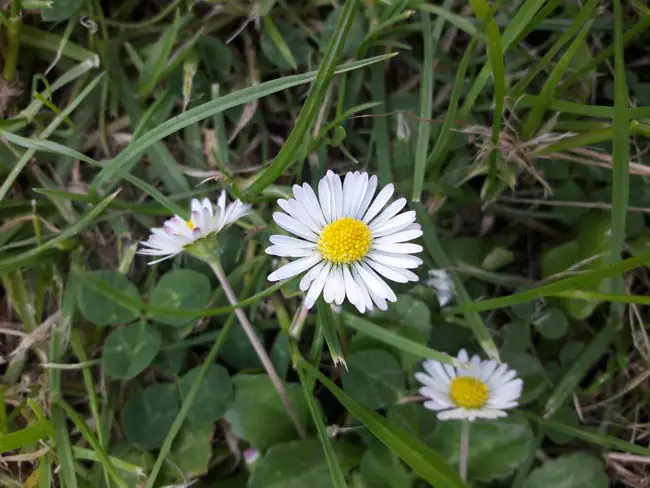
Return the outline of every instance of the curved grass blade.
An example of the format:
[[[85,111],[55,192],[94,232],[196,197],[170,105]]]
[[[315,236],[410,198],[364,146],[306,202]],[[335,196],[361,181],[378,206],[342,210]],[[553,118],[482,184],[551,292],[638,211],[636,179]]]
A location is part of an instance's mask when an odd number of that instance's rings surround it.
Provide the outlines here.
[[[314,380],[311,376],[307,376],[302,368],[297,369],[300,382],[306,402],[317,429],[318,436],[322,446],[330,473],[333,488],[347,488],[347,484],[338,459],[331,442],[330,437],[323,419],[323,416],[315,400],[313,390]]]
[[[58,143],[52,141],[36,139],[30,139],[7,132],[0,129],[0,136],[10,142],[33,151],[40,151],[63,155],[78,159],[99,168],[105,167],[101,163],[73,149]],[[184,218],[190,215],[187,210],[177,205],[153,186],[134,176],[124,172],[119,172],[120,176],[139,188],[156,200],[173,214],[178,215]]]
[[[434,451],[416,438],[392,425],[383,417],[377,413],[363,406],[351,398],[315,367],[303,359],[296,365],[309,375],[321,382],[351,414],[358,418],[377,438],[397,455],[421,477],[436,488],[468,488],[456,472]]]
[[[83,91],[68,104],[37,137],[43,140],[48,138],[58,127],[81,103],[94,89],[102,79],[105,73],[101,73],[86,86]],[[30,149],[24,153],[16,163],[7,177],[0,187],[0,201],[4,199],[11,186],[33,156],[36,150]]]
[[[472,299],[467,292],[462,282],[454,271],[450,273],[454,284],[457,301],[462,305],[459,310],[465,313],[466,319],[476,338],[482,348],[490,358],[499,360],[499,355],[498,350],[488,330],[481,317],[476,311],[466,307],[473,305]],[[437,267],[443,269],[451,268],[452,264],[441,245],[431,220],[421,203],[417,202],[412,205],[417,214],[418,220],[422,227],[425,246]]]
[[[46,251],[55,247],[67,239],[74,236],[86,227],[92,224],[119,192],[118,190],[105,198],[100,202],[88,213],[82,217],[79,221],[62,232],[52,239],[26,252],[1,260],[0,261],[0,274],[7,273],[19,269]]]
[[[418,357],[429,359],[452,365],[455,363],[454,359],[445,353],[438,352],[423,345],[401,336],[391,331],[366,320],[351,314],[347,313],[344,316],[344,321],[347,326],[391,346]]]
[[[93,180],[92,187],[97,188],[117,176],[121,168],[130,161],[144,152],[156,142],[188,126],[231,108],[298,85],[308,83],[316,77],[317,72],[313,71],[307,73],[285,77],[256,85],[229,94],[188,110],[172,118],[143,134],[135,141],[130,144],[109,163],[101,171]],[[338,67],[334,72],[341,73],[358,69],[395,56],[395,54],[388,54],[344,64]]]
[[[556,295],[575,289],[587,284],[600,281],[604,278],[618,276],[622,273],[650,264],[650,251],[619,262],[613,265],[566,278],[549,284],[504,297],[468,303],[448,309],[449,312],[479,312],[507,307],[544,297]]]
[[[358,0],[347,0],[342,9],[336,29],[328,45],[317,74],[313,84],[299,114],[294,127],[278,154],[269,166],[261,172],[243,192],[241,196],[245,198],[257,195],[276,180],[293,162],[300,149],[311,126],[319,111],[327,89],[334,74],[336,63],[339,59],[349,32],[353,24],[359,4]]]

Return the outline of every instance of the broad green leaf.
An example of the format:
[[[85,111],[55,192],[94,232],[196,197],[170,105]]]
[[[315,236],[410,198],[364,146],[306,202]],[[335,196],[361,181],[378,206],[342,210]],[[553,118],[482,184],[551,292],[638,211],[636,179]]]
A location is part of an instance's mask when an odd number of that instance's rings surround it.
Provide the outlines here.
[[[544,338],[553,340],[562,338],[567,333],[569,326],[569,322],[564,312],[556,308],[550,308],[544,311],[532,322]]]
[[[531,473],[525,483],[526,488],[606,488],[610,486],[608,477],[601,460],[589,454],[577,452],[546,461]]]
[[[61,22],[70,19],[81,7],[84,3],[84,0],[57,0],[52,3],[51,7],[42,10],[41,14],[44,21],[49,22]]]
[[[233,386],[230,376],[225,368],[215,364],[210,366],[202,382],[194,402],[188,413],[188,417],[195,423],[210,423],[215,421],[221,417],[232,404],[234,397]],[[180,379],[179,386],[182,400],[186,397],[192,385],[196,379],[201,367],[194,368],[187,373]]]
[[[391,424],[403,430],[414,437],[418,438],[422,442],[428,446],[433,447],[435,438],[435,434],[438,425],[437,416],[430,411],[422,407],[421,403],[406,403],[404,404],[396,404],[390,407],[387,412],[387,417]]]
[[[107,375],[112,377],[126,380],[134,377],[144,370],[154,360],[160,349],[162,342],[162,337],[158,331],[145,322],[141,322],[131,326],[126,326],[116,330],[109,335],[104,344],[103,357],[104,370]]]
[[[131,397],[126,403],[122,411],[122,423],[125,435],[128,441],[144,450],[151,450],[160,448],[180,409],[180,397],[176,385],[169,383],[158,383],[136,392]]]
[[[347,359],[347,370],[342,372],[343,389],[350,397],[372,409],[384,408],[393,404],[405,390],[404,377],[399,364],[395,357],[383,350],[366,350],[350,355]]]
[[[320,444],[317,440],[301,440],[278,444],[270,448],[266,454],[255,465],[248,484],[248,488],[331,488],[332,484],[327,463]],[[335,451],[339,451],[339,460],[343,462],[347,459],[344,450],[349,452],[348,446],[339,442],[334,442]]]
[[[118,325],[125,324],[134,320],[139,316],[138,311],[132,308],[128,308],[121,304],[115,301],[107,300],[105,296],[87,286],[82,286],[79,291],[77,301],[80,310],[86,319],[99,326]],[[117,272],[109,271],[93,271],[86,274],[103,282],[109,287],[119,289],[124,293],[139,299],[139,293],[136,287],[125,277]]]
[[[183,427],[174,441],[169,461],[174,468],[169,470],[171,474],[176,474],[175,478],[180,482],[205,474],[208,470],[209,466],[209,462],[212,455],[212,439],[214,427],[212,424],[204,424],[186,423]],[[177,475],[179,470],[182,474],[182,476]]]
[[[162,277],[153,290],[149,299],[149,304],[155,307],[173,308],[178,310],[191,309],[198,309],[206,306],[210,298],[211,288],[209,279],[201,273],[187,269],[176,269],[167,273]],[[181,317],[173,317],[165,314],[151,313],[152,318],[161,323],[173,326],[180,327],[188,324],[193,319]]]
[[[361,461],[360,470],[362,479],[367,487],[378,488],[403,488],[411,485],[410,475],[406,470],[397,456],[389,450],[383,446],[377,446],[366,451]]]
[[[478,420],[470,424],[468,474],[469,478],[483,481],[487,481],[508,476],[522,463],[528,458],[530,451],[534,446],[532,429],[525,419],[515,419],[511,418],[494,421]],[[434,443],[437,451],[441,453],[450,465],[456,465],[459,459],[461,422],[455,421],[439,422]]]
[[[198,39],[197,45],[201,55],[201,60],[205,69],[213,81],[226,81],[232,69],[233,61],[233,55],[232,51],[229,47],[216,37],[203,36]]]
[[[226,339],[221,354],[221,358],[227,363],[238,370],[253,369],[258,369],[262,367],[260,360],[245,332],[241,327],[237,326],[231,330]],[[263,340],[262,334],[258,329],[254,329],[255,335],[261,340]]]
[[[225,418],[229,423],[234,434],[248,442],[257,449],[264,450],[278,443],[295,439],[299,436],[286,413],[282,402],[267,375],[252,375],[238,374],[232,378],[235,390],[235,399],[231,407],[226,413]],[[302,424],[308,424],[309,414],[307,406],[299,386],[294,384],[285,384],[286,390],[296,409]]]

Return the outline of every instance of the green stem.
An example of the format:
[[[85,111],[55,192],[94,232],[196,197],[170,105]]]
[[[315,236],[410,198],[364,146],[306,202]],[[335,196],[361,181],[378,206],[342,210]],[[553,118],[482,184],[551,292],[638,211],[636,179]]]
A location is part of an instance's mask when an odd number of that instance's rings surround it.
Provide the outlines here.
[[[302,438],[306,438],[306,432],[300,421],[297,411],[294,406],[287,393],[283,383],[276,370],[269,356],[261,342],[255,333],[254,328],[241,308],[236,308],[235,314],[269,377],[282,401],[288,415],[295,427],[297,431]],[[231,305],[237,306],[238,300],[217,257],[210,259],[206,259],[219,281],[225,294]]]
[[[16,76],[17,63],[20,44],[20,35],[22,24],[22,18],[20,4],[22,0],[11,0],[10,13],[8,32],[8,53],[3,71],[3,75],[6,81],[12,81]]]
[[[234,321],[230,318],[221,330],[200,369],[197,377],[184,400],[181,408],[166,436],[150,475],[144,488],[153,488],[163,463],[172,447],[173,442],[181,428],[194,402],[204,378],[210,367],[215,361],[222,345]]]
[[[463,481],[467,481],[468,460],[469,454],[469,434],[470,424],[468,420],[464,419],[461,422],[460,447],[459,462],[459,473]]]

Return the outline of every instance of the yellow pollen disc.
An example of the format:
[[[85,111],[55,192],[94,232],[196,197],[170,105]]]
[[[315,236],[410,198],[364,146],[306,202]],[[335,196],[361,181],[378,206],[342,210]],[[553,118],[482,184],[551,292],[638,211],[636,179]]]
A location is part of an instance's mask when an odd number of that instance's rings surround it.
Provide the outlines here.
[[[344,217],[329,224],[322,230],[317,246],[319,251],[324,260],[337,264],[348,264],[359,261],[368,254],[372,241],[371,231],[366,224],[359,220],[348,217]]]
[[[190,230],[194,230],[195,226],[192,221],[193,220],[188,220],[185,222],[187,226]]]
[[[467,409],[478,409],[484,406],[488,400],[489,394],[488,387],[480,380],[473,377],[463,376],[458,376],[450,383],[450,396],[457,406]]]

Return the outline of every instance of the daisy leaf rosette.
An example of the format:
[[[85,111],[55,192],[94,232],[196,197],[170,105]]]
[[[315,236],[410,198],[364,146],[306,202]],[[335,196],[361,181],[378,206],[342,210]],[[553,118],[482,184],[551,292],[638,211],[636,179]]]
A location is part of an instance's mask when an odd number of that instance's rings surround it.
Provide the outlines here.
[[[425,398],[424,407],[436,412],[439,420],[465,419],[472,421],[478,418],[491,419],[507,417],[506,410],[517,407],[523,386],[523,380],[517,377],[517,372],[505,364],[501,364],[494,360],[482,360],[476,355],[470,359],[466,351],[461,349],[457,357],[458,367],[432,360],[422,362],[425,371],[415,373],[415,377],[423,386],[418,390]]]
[[[305,273],[298,286],[306,295],[304,305],[310,309],[321,294],[326,302],[341,305],[346,299],[362,313],[372,310],[376,306],[382,310],[387,310],[387,302],[394,302],[397,298],[387,280],[399,283],[418,282],[418,276],[411,270],[420,266],[423,260],[413,255],[422,251],[422,246],[409,242],[422,235],[421,226],[415,222],[415,211],[402,211],[408,201],[404,198],[400,198],[389,204],[395,188],[391,183],[376,193],[379,179],[364,172],[348,172],[344,179],[330,170],[318,184],[318,195],[309,184],[293,185],[293,198],[277,200],[282,211],[274,213],[273,218],[277,225],[293,235],[273,235],[270,239],[272,245],[265,250],[270,255],[296,259],[282,266],[269,275],[269,281],[278,281]]]
[[[177,215],[167,220],[161,228],[151,228],[151,234],[147,240],[142,242],[138,253],[159,258],[148,264],[154,264],[171,258],[185,251],[203,258],[206,253],[211,254],[216,244],[216,237],[219,232],[250,213],[252,207],[237,200],[231,203],[227,203],[226,192],[223,190],[215,206],[207,197],[201,201],[192,198],[191,205],[191,218],[187,221]]]

